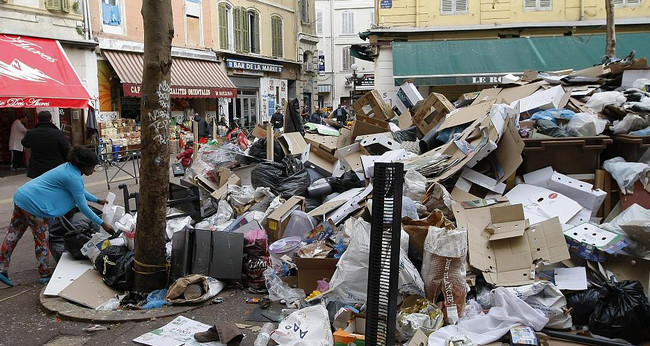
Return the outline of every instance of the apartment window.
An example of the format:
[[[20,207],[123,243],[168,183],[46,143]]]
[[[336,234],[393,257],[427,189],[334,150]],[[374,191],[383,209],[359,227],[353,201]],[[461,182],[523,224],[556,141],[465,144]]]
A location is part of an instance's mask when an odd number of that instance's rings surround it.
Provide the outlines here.
[[[259,35],[260,19],[258,12],[251,10],[247,14],[248,24],[249,30],[249,34],[248,41],[249,39],[250,52],[260,54],[260,39]]]
[[[323,33],[323,12],[321,11],[317,11],[316,14],[316,31],[317,35],[322,35]]]
[[[70,5],[69,0],[46,0],[46,6],[47,10],[54,11],[61,11],[66,12],[66,13],[70,11]]]
[[[641,0],[613,0],[613,5],[616,7],[636,7],[640,6],[641,2]]]
[[[186,0],[185,3],[186,25],[186,41],[188,45],[195,46],[201,46],[201,34],[202,36],[201,23],[200,19],[201,9],[200,0]]]
[[[449,15],[468,14],[468,5],[467,0],[441,0],[441,14],[445,15]]]
[[[351,69],[351,65],[355,63],[355,58],[350,55],[350,46],[346,46],[342,48],[342,70],[349,70]]]
[[[342,34],[354,34],[354,12],[350,11],[346,11],[342,12]]]
[[[38,0],[14,0],[14,4],[22,6],[39,8],[40,6],[40,1]],[[0,2],[2,2],[6,3],[8,1],[6,0],[0,0]]]
[[[272,32],[271,30],[272,42],[272,57],[283,57],[283,26],[282,19],[278,16],[272,16],[271,20]]]
[[[240,52],[248,53],[250,49],[249,30],[249,24],[248,13],[245,8],[241,7],[236,7],[233,11],[233,27],[234,37],[235,51]]]
[[[548,11],[552,10],[552,0],[524,0],[524,10],[527,11]]]
[[[231,22],[232,14],[232,7],[228,4],[224,3],[220,3],[218,7],[219,24],[219,45],[220,49],[225,49],[229,50],[232,49],[232,26]]]
[[[301,21],[304,23],[309,23],[309,1],[307,0],[300,0],[301,10]]]

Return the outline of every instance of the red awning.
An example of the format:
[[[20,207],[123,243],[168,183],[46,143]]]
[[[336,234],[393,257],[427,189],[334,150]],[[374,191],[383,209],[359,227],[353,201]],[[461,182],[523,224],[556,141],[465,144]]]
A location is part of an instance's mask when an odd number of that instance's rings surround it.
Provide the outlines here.
[[[81,82],[58,41],[50,39],[4,35],[0,35],[0,108],[23,108],[46,107],[75,108],[87,108],[90,97],[88,92]]]
[[[237,88],[223,71],[216,62],[193,59],[186,59],[173,57],[171,69],[171,84],[170,97],[175,98],[237,98]],[[143,54],[119,51],[103,50],[104,54],[118,75],[123,85],[124,96],[131,97],[141,97],[141,91],[143,67]]]

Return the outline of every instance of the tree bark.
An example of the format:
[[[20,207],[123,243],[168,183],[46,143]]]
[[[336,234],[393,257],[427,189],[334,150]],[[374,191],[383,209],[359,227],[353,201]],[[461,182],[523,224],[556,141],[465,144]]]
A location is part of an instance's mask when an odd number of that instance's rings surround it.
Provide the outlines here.
[[[616,41],[615,30],[614,13],[614,9],[613,0],[605,0],[606,4],[606,55],[611,58],[616,57]]]
[[[171,44],[174,33],[171,0],[143,0],[142,13],[144,25],[144,58],[141,109],[141,137],[140,196],[138,208],[137,227],[135,242],[135,289],[140,292],[150,292],[157,289],[167,287],[168,275],[165,250],[166,210],[169,187],[169,139]]]

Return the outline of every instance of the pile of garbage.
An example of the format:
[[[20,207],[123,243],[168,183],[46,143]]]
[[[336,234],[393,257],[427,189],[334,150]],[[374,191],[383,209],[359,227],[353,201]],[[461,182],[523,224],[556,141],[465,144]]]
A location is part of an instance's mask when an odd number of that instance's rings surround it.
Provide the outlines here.
[[[503,340],[522,345],[544,344],[549,338],[613,344],[619,342],[640,343],[649,338],[650,312],[648,300],[650,261],[650,149],[631,161],[615,155],[601,159],[611,135],[650,136],[649,70],[645,59],[613,60],[581,71],[549,73],[526,71],[521,78],[508,75],[500,86],[464,95],[452,103],[444,95],[432,92],[425,99],[414,85],[405,82],[394,95],[385,100],[373,90],[352,104],[356,116],[350,129],[329,118],[326,124],[307,124],[302,131],[275,133],[268,127],[257,125],[251,146],[215,142],[205,144],[179,184],[171,184],[167,231],[167,251],[173,284],[166,290],[144,297],[98,302],[93,308],[110,309],[130,303],[137,308],[206,301],[223,289],[223,280],[241,280],[251,290],[288,307],[278,327],[266,325],[257,345],[272,340],[281,345],[359,345],[365,342],[372,226],[372,203],[376,164],[402,162],[404,169],[400,216],[399,242],[399,278],[394,330],[396,341],[410,345],[471,345]],[[120,240],[96,233],[80,248],[81,256],[87,256],[109,287],[127,292],[132,284],[132,252],[136,218],[111,202],[101,214],[123,232]],[[601,149],[581,152],[588,159],[567,155],[564,145],[590,146],[578,138],[603,137]],[[541,140],[560,144],[538,155],[528,146]],[[301,120],[286,106],[285,122],[294,125]],[[592,166],[574,162],[596,162]]]

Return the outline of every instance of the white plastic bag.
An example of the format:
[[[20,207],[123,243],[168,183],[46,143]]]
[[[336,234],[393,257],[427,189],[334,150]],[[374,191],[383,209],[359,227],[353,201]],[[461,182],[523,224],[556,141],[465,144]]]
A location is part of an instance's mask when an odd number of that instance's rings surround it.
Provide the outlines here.
[[[272,267],[268,267],[264,272],[265,282],[266,287],[268,291],[268,296],[271,301],[276,301],[285,300],[287,305],[289,305],[294,302],[298,300],[304,299],[306,296],[304,290],[291,288],[289,285],[280,279],[275,272]]]
[[[650,167],[648,164],[633,162],[627,162],[621,157],[617,157],[607,160],[603,164],[603,169],[610,173],[617,183],[619,187],[624,194],[631,194],[633,191],[633,187],[636,181],[641,180],[644,186],[647,184],[647,172],[650,171]]]
[[[327,310],[321,305],[316,305],[295,311],[288,316],[281,322],[276,330],[271,333],[271,338],[280,345],[293,346],[329,346],[334,344],[333,336],[330,327],[329,316]]]
[[[107,235],[100,233],[94,233],[89,241],[84,244],[80,251],[84,255],[90,259],[91,263],[94,263],[96,258],[100,254],[101,250],[101,245],[104,241],[108,239]]]
[[[643,118],[640,115],[632,113],[628,113],[623,119],[619,121],[615,121],[611,129],[615,134],[628,133],[634,130],[639,130],[644,128],[648,126],[648,122]]]
[[[608,91],[606,92],[594,93],[586,103],[585,106],[591,110],[595,113],[600,113],[606,105],[613,104],[620,105],[626,101],[627,99],[623,93],[616,91]]]
[[[174,233],[175,233],[182,230],[186,227],[192,226],[191,225],[192,219],[189,215],[184,218],[175,218],[168,220],[167,219],[166,228],[167,239],[172,239]]]
[[[507,288],[519,298],[523,300],[532,307],[540,310],[549,320],[545,327],[559,329],[567,329],[572,327],[572,319],[569,313],[565,313],[565,309],[567,305],[566,299],[559,289],[553,283],[546,281],[540,281],[533,284]]]
[[[254,200],[255,190],[251,185],[240,186],[234,185],[228,185],[228,200],[232,206],[236,208],[244,206]]]
[[[576,113],[569,122],[567,126],[567,131],[573,136],[594,136],[598,135],[604,131],[607,124],[607,120],[601,118],[595,115],[587,113]]]
[[[422,198],[426,191],[426,185],[427,179],[420,173],[413,169],[411,169],[405,174],[404,179],[404,195],[414,201],[421,201]]]

